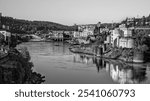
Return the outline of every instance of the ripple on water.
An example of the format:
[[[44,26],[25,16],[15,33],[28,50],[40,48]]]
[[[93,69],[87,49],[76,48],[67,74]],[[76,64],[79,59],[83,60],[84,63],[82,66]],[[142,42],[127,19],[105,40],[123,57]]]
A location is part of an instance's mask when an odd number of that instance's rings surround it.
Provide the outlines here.
[[[31,54],[31,58],[37,71],[42,73],[42,74],[46,75],[46,83],[94,83],[92,84],[99,83],[97,84],[106,83],[150,83],[150,65],[142,65],[144,66],[138,65],[126,64],[126,65],[118,63],[114,61],[108,61],[100,59],[94,57],[90,57],[85,55],[78,54],[74,54],[69,51],[69,46],[66,44],[55,46],[59,43],[48,43],[41,42],[37,43],[24,43],[23,45],[28,47],[28,51],[29,50]]]

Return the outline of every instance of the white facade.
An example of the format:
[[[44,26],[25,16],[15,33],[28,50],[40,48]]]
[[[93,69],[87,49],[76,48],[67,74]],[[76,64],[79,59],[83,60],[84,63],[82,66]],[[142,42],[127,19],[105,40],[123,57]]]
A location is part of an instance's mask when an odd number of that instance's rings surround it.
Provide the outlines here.
[[[120,26],[119,24],[119,28],[126,28],[126,25],[125,24],[121,24]]]
[[[107,39],[103,42],[106,44],[112,43],[111,42],[111,35],[109,35],[105,38]]]
[[[0,33],[4,35],[5,36],[9,36],[10,38],[11,34],[12,33],[5,31],[0,31]]]
[[[111,31],[111,43],[113,47],[117,46],[115,47],[129,48],[133,48],[134,46],[134,40],[131,38],[128,37],[132,37],[132,29],[125,28],[123,27],[119,27],[121,28],[117,28]]]
[[[79,24],[78,29],[80,33],[79,32],[80,36],[81,37],[88,37],[89,35],[93,35],[94,33],[95,26],[93,25],[80,25]],[[74,34],[74,36],[75,36],[75,35]]]
[[[11,37],[11,33],[6,31],[0,31],[0,34],[4,35],[6,41],[6,37]]]
[[[73,34],[74,39],[75,38],[79,38],[80,36],[80,32],[75,31]]]
[[[134,39],[130,38],[120,38],[119,41],[119,47],[126,48],[133,48],[134,46]]]
[[[86,30],[80,33],[81,35],[81,37],[88,37],[89,35],[93,35],[93,32],[92,31],[88,31]]]
[[[119,33],[119,29],[114,29],[116,30],[112,30],[111,33],[111,42],[112,46],[118,46],[119,44],[119,38],[120,34]]]
[[[124,28],[126,29],[122,29],[124,36],[125,37],[126,37],[132,36],[132,30],[130,29]]]
[[[93,35],[93,32],[91,31],[86,31],[86,30],[82,32],[75,32],[73,33],[73,37],[78,38],[85,37],[85,38],[89,36],[89,35]]]
[[[52,34],[53,32],[53,36],[51,37],[58,38],[63,38],[63,31],[53,31]]]
[[[124,37],[127,37],[132,36],[132,29],[126,28],[126,25],[125,24],[121,24],[120,26],[119,24],[119,29],[124,33],[122,33]]]

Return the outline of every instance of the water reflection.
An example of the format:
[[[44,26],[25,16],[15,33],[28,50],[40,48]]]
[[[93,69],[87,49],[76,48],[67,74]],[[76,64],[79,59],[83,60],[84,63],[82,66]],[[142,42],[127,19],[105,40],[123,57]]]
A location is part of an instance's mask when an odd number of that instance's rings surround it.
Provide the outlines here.
[[[97,72],[101,73],[99,72],[104,69],[106,71],[107,71],[114,82],[123,84],[127,83],[128,84],[143,83],[148,79],[147,74],[148,68],[146,67],[149,67],[149,64],[128,64],[120,61],[105,59],[106,60],[99,58],[93,57],[86,55],[82,54],[78,55],[80,54],[75,54],[74,57],[74,62],[76,63],[80,63],[89,64],[91,63],[96,65],[97,71]]]
[[[34,64],[34,66],[33,70],[40,73],[45,76],[45,80],[47,80],[43,83],[50,84],[80,84],[104,84],[125,83],[150,83],[150,66],[147,64],[135,65],[137,64],[126,64],[122,62],[113,60],[105,60],[88,55],[80,54],[75,54],[69,51],[69,44],[56,42],[28,42],[30,43],[25,43],[20,45],[23,46],[27,47],[29,51],[31,56],[31,60]]]
[[[110,75],[115,82],[121,83],[125,84],[123,83],[132,83],[130,84],[135,83],[141,83],[147,80],[146,71],[146,67],[139,66],[135,65],[132,65],[120,63],[107,62],[108,66],[107,68],[109,68],[108,71],[110,74]]]
[[[27,42],[29,43],[24,43],[19,46],[23,46],[28,47],[28,51],[29,50],[31,55],[36,54],[36,55],[49,56],[59,56],[66,55],[70,55],[71,53],[68,48],[70,46],[68,44],[60,42]]]
[[[85,55],[82,55],[74,54],[73,62],[76,63],[90,64],[93,63],[93,58],[89,57]]]

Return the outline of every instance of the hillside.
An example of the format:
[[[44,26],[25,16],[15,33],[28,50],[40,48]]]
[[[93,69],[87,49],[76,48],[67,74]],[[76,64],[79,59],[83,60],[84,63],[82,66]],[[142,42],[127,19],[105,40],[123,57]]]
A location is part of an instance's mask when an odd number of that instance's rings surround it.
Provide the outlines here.
[[[14,33],[21,33],[19,34],[28,33],[34,33],[39,30],[45,30],[43,31],[54,30],[61,30],[68,31],[72,31],[76,30],[76,26],[70,26],[64,25],[57,23],[46,21],[30,21],[22,19],[18,19],[10,17],[6,17],[2,16],[1,18],[1,22],[2,24],[1,28],[6,29]]]

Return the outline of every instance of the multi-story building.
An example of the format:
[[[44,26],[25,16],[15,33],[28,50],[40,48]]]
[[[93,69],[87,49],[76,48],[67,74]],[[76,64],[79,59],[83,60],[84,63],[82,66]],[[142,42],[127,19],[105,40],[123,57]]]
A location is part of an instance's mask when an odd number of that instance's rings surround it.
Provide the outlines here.
[[[94,33],[95,25],[88,24],[90,25],[78,25],[78,30],[80,33],[80,37],[88,37],[89,35],[93,35]],[[77,32],[77,34],[78,34],[78,33]]]
[[[73,37],[75,38],[79,38],[80,36],[80,32],[76,31],[73,32]]]
[[[125,27],[121,27],[124,25],[120,26],[120,28],[117,28],[111,31],[111,43],[113,47],[117,47],[128,48],[133,48],[134,46],[134,39],[132,37],[132,33],[133,35],[132,31],[133,30]]]
[[[119,39],[119,47],[126,48],[133,48],[134,46],[134,39],[132,38],[126,38],[124,37],[123,39],[123,37]]]
[[[119,40],[120,32],[118,31],[121,31],[117,28],[113,30],[111,30],[111,43],[113,47],[115,47],[119,46]]]
[[[58,38],[63,38],[63,31],[53,31],[53,37]]]

